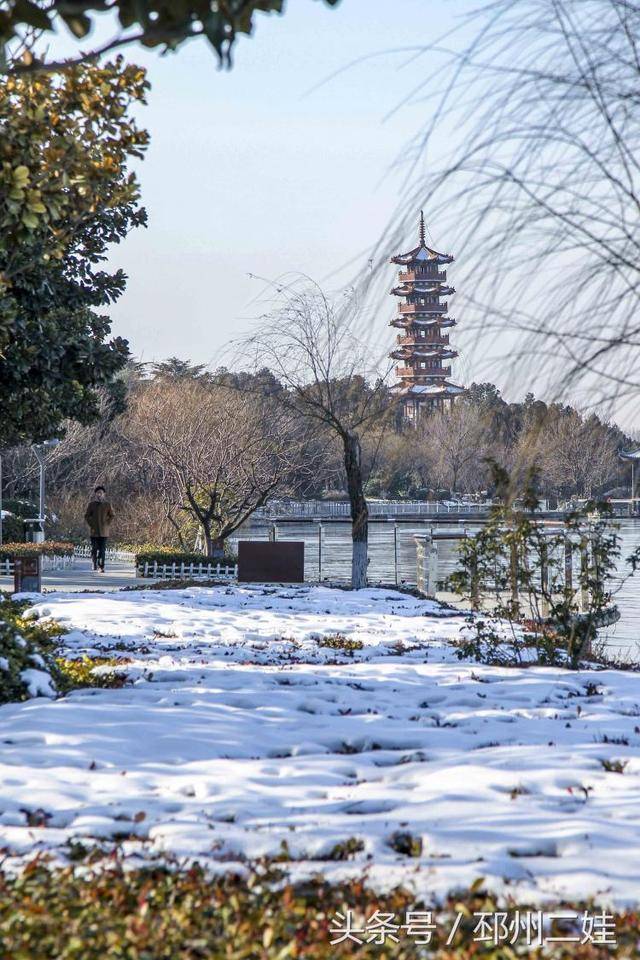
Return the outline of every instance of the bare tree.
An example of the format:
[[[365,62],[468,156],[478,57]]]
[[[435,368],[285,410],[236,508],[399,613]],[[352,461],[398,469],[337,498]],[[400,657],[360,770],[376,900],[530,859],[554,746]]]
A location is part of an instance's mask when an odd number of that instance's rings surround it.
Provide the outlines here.
[[[482,486],[485,476],[485,459],[488,454],[491,441],[488,430],[488,423],[486,418],[478,408],[462,401],[457,403],[449,410],[435,413],[430,417],[424,419],[423,426],[424,442],[430,445],[434,459],[435,473],[441,485],[455,492],[461,480],[470,481],[471,476],[476,478],[476,483],[466,482],[465,486],[476,489]]]
[[[201,526],[208,556],[220,556],[224,551],[224,541],[250,517],[286,480],[294,464],[299,442],[287,419],[254,397],[241,397],[237,392],[191,379],[170,382],[151,382],[132,396],[125,429],[133,448],[152,471],[161,471],[164,496],[172,501],[174,509],[183,511]]]
[[[521,381],[530,375],[565,390],[582,391],[582,403],[616,402],[619,408],[637,402],[640,379],[640,234],[637,228],[640,206],[640,5],[626,0],[494,0],[477,6],[462,25],[463,45],[451,50],[451,38],[430,48],[438,59],[438,75],[428,78],[429,91],[437,90],[431,121],[414,145],[414,157],[423,156],[444,125],[452,132],[453,150],[409,199],[407,216],[428,197],[429,219],[456,249],[461,270],[469,263],[470,273],[458,276],[468,329],[471,316],[485,349],[491,340]]]
[[[545,473],[557,490],[574,491],[579,495],[590,497],[599,492],[611,476],[612,464],[616,463],[617,447],[612,435],[595,415],[584,417],[574,410],[552,413],[543,423],[540,437],[541,461]]]
[[[362,457],[362,436],[369,426],[381,417],[390,401],[383,379],[378,377],[371,386],[366,378],[371,368],[370,354],[353,332],[358,307],[350,297],[337,306],[314,284],[304,283],[281,290],[275,309],[259,321],[258,331],[243,345],[253,358],[255,367],[267,365],[286,388],[274,398],[282,407],[322,431],[327,431],[339,439],[342,449],[352,528],[352,560],[351,585],[355,590],[366,586],[368,555],[368,508],[364,490],[365,480]]]

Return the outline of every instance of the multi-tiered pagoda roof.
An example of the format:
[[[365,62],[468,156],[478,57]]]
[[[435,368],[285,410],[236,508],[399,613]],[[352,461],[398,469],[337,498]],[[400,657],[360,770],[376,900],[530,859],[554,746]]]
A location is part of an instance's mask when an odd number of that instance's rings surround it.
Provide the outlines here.
[[[447,284],[447,273],[441,267],[453,262],[453,256],[436,251],[426,245],[424,218],[421,211],[418,246],[408,252],[392,257],[390,261],[404,268],[399,271],[397,284],[390,293],[399,299],[397,316],[389,323],[401,331],[397,337],[397,348],[389,355],[403,363],[395,368],[398,381],[393,389],[402,398],[406,418],[416,421],[425,409],[442,408],[446,400],[451,402],[464,391],[463,387],[450,380],[451,366],[444,366],[444,361],[455,359],[459,354],[449,345],[449,334],[442,331],[456,325],[456,320],[448,315],[448,302],[441,299],[455,294],[455,289]]]

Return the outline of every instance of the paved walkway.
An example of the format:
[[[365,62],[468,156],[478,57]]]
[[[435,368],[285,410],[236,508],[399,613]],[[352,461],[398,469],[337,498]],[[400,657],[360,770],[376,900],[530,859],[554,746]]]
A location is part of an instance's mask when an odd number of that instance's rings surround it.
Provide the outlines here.
[[[136,577],[133,563],[126,561],[113,561],[107,563],[107,568],[104,574],[93,571],[91,561],[87,559],[76,559],[73,566],[57,570],[44,570],[42,579],[43,589],[47,591],[57,590],[70,591],[110,591],[137,584],[150,584],[150,579]],[[0,576],[0,589],[13,588],[13,577]]]

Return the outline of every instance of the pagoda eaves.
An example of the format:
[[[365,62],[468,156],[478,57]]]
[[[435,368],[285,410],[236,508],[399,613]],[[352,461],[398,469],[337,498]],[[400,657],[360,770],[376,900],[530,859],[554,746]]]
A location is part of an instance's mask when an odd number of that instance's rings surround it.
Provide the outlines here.
[[[416,263],[422,263],[426,261],[430,261],[442,265],[450,263],[454,261],[454,257],[450,255],[441,253],[430,248],[424,244],[419,244],[416,248],[406,253],[397,255],[391,258],[390,262],[400,265],[410,265]]]

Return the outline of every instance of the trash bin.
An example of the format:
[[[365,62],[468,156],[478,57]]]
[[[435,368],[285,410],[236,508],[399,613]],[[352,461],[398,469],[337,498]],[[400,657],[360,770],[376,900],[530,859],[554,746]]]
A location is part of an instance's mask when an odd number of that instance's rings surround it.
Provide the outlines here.
[[[44,529],[44,518],[26,518],[23,520],[24,528],[24,542],[30,542],[39,543],[43,542],[45,538]]]
[[[41,580],[41,555],[37,555],[29,557],[14,557],[14,593],[29,592],[41,592],[42,587]]]

